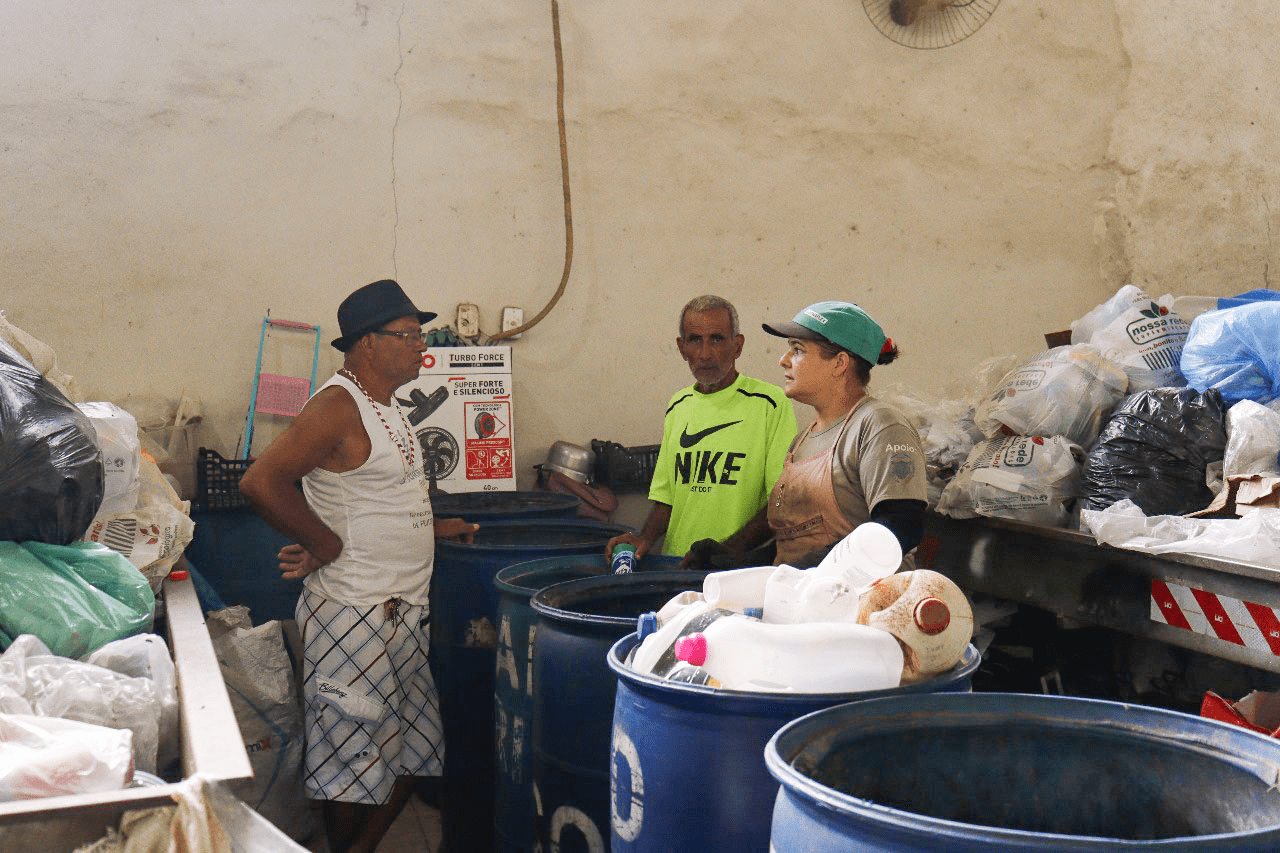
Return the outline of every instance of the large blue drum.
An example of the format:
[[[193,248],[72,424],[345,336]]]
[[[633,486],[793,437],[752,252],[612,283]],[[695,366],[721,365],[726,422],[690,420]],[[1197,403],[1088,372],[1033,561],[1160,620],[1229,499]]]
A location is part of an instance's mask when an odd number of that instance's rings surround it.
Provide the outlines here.
[[[609,650],[619,638],[634,631],[638,615],[656,610],[684,591],[701,589],[705,574],[694,572],[642,571],[633,573],[570,581],[543,588],[530,601],[537,618],[537,642],[533,658],[533,777],[538,800],[537,835],[541,849],[561,853],[600,853],[607,848],[610,819],[609,790],[610,747],[616,680],[605,661]],[[680,558],[660,557],[673,570]]]
[[[529,600],[542,590],[590,579],[591,585],[626,583],[626,578],[675,567],[679,558],[648,554],[635,568],[636,575],[611,576],[609,562],[601,551],[595,554],[547,557],[509,566],[499,571],[494,580],[499,594],[498,635],[494,681],[495,760],[496,766],[494,799],[496,848],[499,853],[524,853],[534,848],[536,807],[533,792],[534,692],[533,661],[538,639],[539,618]],[[582,701],[587,672],[577,671],[570,683],[547,688],[555,693],[555,702],[571,702],[582,714],[598,710]],[[588,670],[603,669],[611,688],[613,679],[604,664],[602,649],[597,660],[583,662]],[[635,618],[615,620],[627,626],[616,629],[613,638],[627,632],[635,623]],[[602,761],[607,764],[607,727]],[[605,713],[612,715],[612,697]]]
[[[862,853],[1016,851],[1214,851],[1244,853],[1280,850],[1280,741],[1219,722],[1167,710],[1074,697],[982,693],[896,696],[824,709],[787,724],[769,742],[764,759],[780,785],[772,818],[771,849],[779,853],[841,850]]]
[[[631,528],[587,520],[549,520],[535,519],[482,524],[473,543],[438,541],[431,596],[431,665],[439,691],[445,740],[444,782],[441,794],[443,841],[447,853],[486,853],[494,849],[494,683],[498,598],[494,575],[507,566],[549,556],[604,554],[607,541]]]
[[[897,694],[922,694],[934,691],[969,691],[981,657],[971,644],[956,667],[932,679],[883,691],[818,694],[744,692],[674,682],[629,670],[624,661],[637,642],[634,632],[618,641],[609,652],[608,661],[618,680],[613,720],[611,782],[611,836],[613,853],[669,853],[676,850],[704,853],[768,853],[771,814],[778,787],[765,765],[764,749],[771,736],[785,723],[818,710],[854,701]]]

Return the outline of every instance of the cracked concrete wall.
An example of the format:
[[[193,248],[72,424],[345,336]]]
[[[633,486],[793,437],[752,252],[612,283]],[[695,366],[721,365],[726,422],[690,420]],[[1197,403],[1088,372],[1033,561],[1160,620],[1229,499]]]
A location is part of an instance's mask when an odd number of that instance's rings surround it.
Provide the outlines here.
[[[690,378],[674,347],[676,311],[692,295],[715,291],[737,302],[748,339],[741,370],[777,382],[781,344],[758,327],[822,298],[860,301],[901,345],[905,356],[874,380],[942,393],[988,356],[1037,351],[1044,332],[1064,328],[1131,277],[1163,293],[1230,293],[1267,278],[1271,110],[1263,80],[1273,54],[1261,2],[1227,0],[1214,12],[1123,0],[1097,4],[1005,3],[976,35],[945,50],[911,51],[881,36],[857,2],[587,4],[564,0],[561,12],[575,247],[568,290],[546,320],[515,343],[517,461],[523,488],[553,440],[657,442],[665,399]],[[529,318],[552,298],[565,261],[550,3],[223,2],[214,6],[126,0],[103,7],[58,0],[14,0],[0,7],[0,154],[7,201],[0,213],[0,306],[11,321],[51,344],[91,398],[163,407],[188,389],[207,404],[198,442],[231,454],[242,431],[262,314],[319,323],[333,337],[337,302],[356,285],[397,276],[421,304],[450,319],[459,301],[479,304],[483,331],[495,333],[503,305],[519,305]],[[301,372],[311,351],[283,335],[268,352],[268,369]],[[325,345],[321,372],[339,364]]]

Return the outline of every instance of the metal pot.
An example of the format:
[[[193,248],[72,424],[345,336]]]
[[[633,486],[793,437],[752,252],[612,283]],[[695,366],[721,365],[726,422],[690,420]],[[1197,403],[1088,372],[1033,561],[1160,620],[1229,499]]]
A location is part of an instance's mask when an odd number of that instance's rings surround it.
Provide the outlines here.
[[[594,464],[594,454],[586,448],[563,441],[557,441],[552,444],[543,467],[560,473],[580,483],[587,483],[591,481]]]

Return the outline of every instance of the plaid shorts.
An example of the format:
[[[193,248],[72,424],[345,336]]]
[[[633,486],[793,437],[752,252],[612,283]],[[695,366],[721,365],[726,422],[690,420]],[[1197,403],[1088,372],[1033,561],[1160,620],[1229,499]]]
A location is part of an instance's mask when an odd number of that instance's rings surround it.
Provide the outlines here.
[[[306,741],[304,784],[308,798],[377,805],[388,801],[397,776],[441,776],[444,750],[438,694],[428,664],[430,626],[426,607],[394,600],[373,606],[347,607],[305,590],[301,593],[295,612],[303,640],[303,694]]]

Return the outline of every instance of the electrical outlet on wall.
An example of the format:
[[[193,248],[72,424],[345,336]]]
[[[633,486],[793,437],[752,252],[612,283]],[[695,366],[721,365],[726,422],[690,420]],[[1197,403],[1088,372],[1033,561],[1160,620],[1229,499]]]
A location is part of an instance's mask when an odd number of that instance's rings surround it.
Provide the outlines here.
[[[456,322],[456,329],[459,336],[465,338],[478,336],[480,330],[478,305],[468,303],[461,303],[457,305]]]
[[[518,307],[507,306],[502,309],[502,331],[506,331],[518,327],[524,323],[523,310]],[[522,334],[516,334],[509,339],[513,340],[520,338]]]

